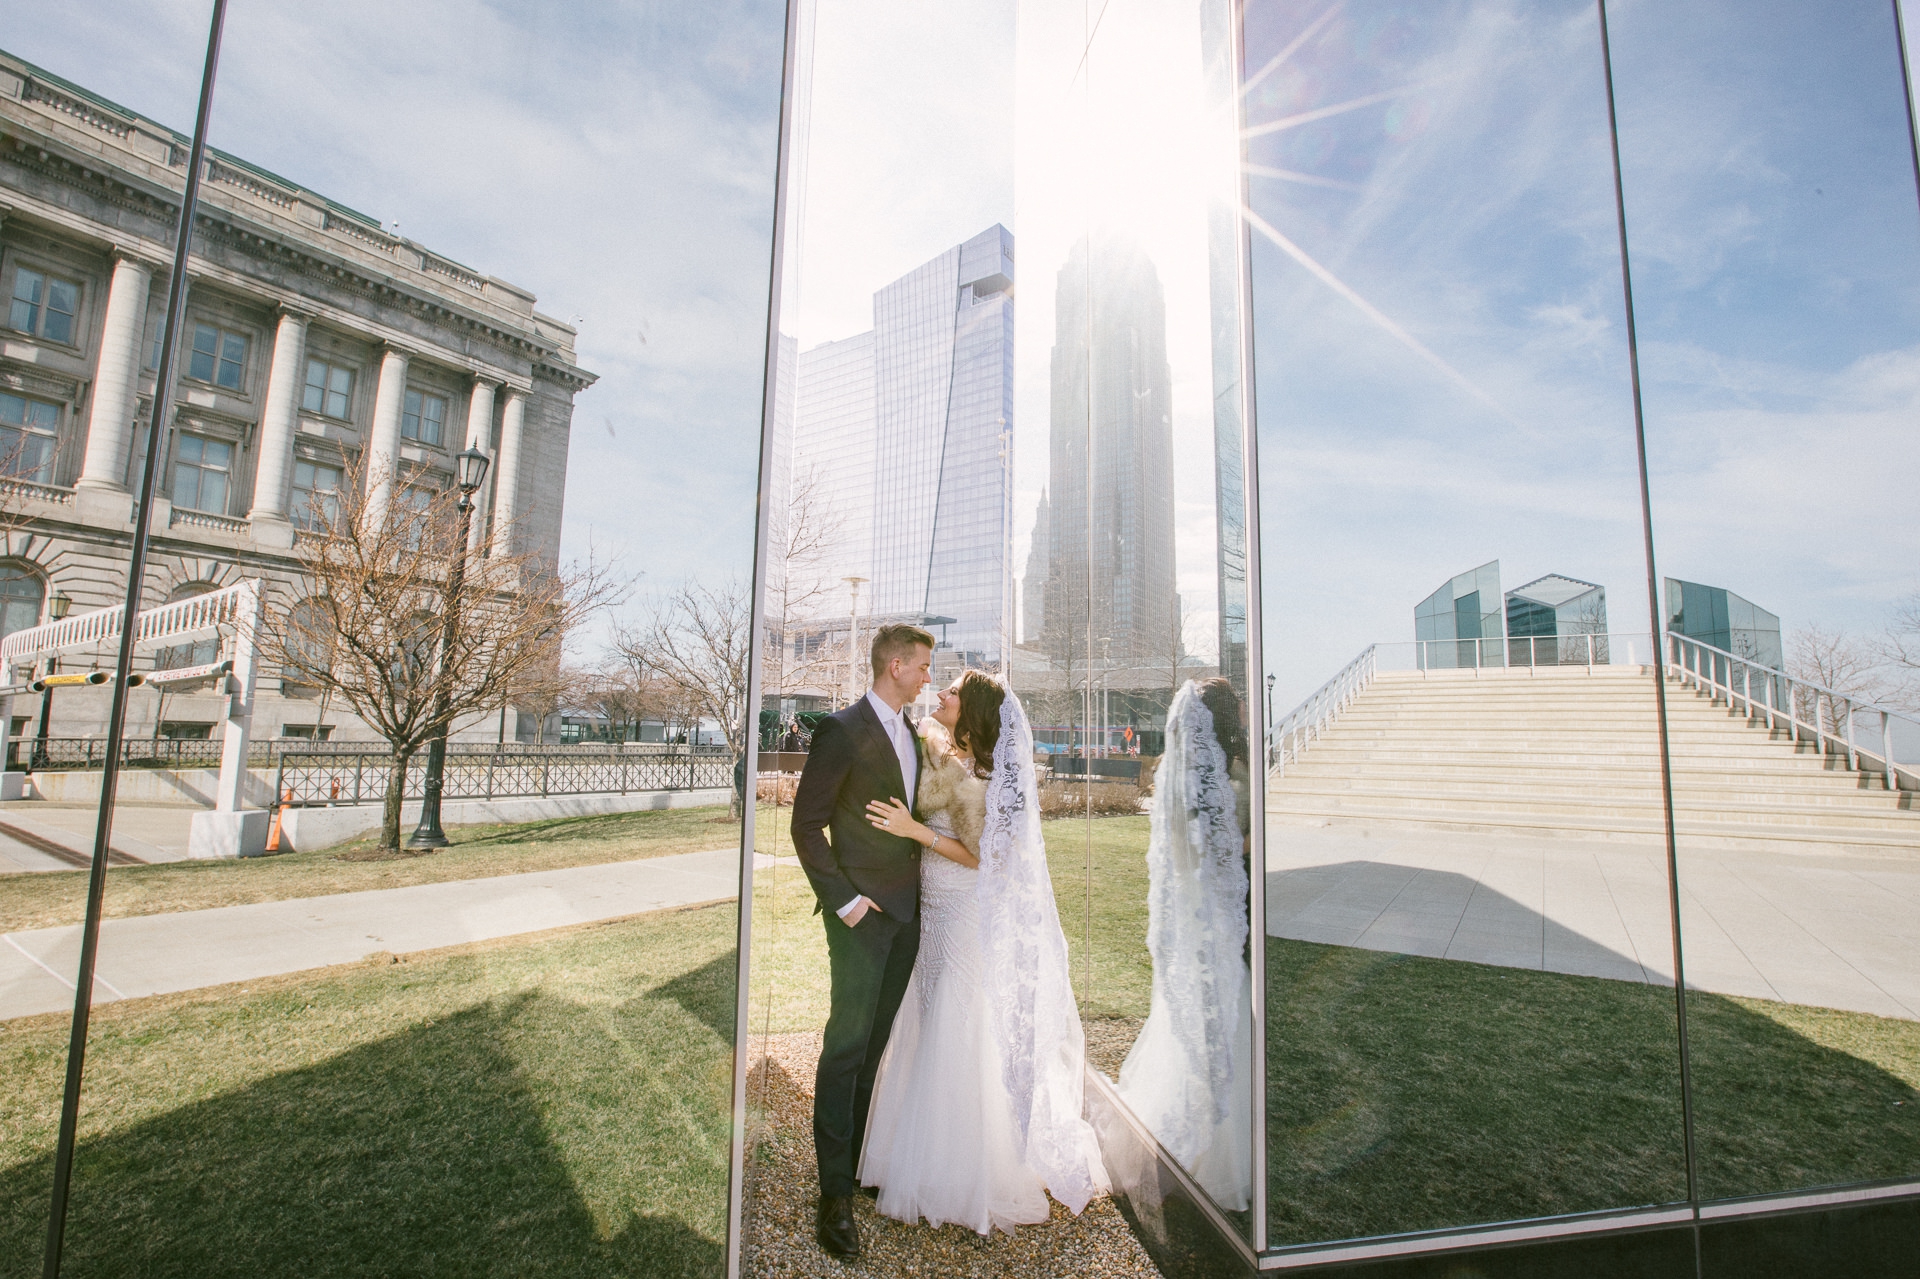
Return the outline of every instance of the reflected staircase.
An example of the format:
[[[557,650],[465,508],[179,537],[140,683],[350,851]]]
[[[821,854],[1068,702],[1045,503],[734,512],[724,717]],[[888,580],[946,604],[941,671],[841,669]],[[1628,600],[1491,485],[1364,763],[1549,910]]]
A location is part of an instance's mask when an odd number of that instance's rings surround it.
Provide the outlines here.
[[[1279,824],[1398,827],[1559,838],[1665,842],[1653,668],[1626,666],[1377,672],[1268,783],[1268,812]],[[1920,819],[1914,790],[1886,790],[1884,773],[1850,768],[1847,756],[1825,750],[1683,681],[1671,668],[1667,685],[1677,835],[1682,849],[1920,854]]]

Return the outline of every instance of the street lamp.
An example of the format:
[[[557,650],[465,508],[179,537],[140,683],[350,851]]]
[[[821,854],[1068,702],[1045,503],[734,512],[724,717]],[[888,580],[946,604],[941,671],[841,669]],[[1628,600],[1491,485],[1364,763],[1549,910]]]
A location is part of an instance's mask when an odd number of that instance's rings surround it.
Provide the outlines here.
[[[432,708],[433,735],[429,747],[420,823],[408,842],[410,848],[442,848],[450,842],[441,827],[441,802],[449,711],[449,660],[457,640],[459,600],[464,583],[469,535],[474,504],[471,496],[480,487],[490,463],[488,455],[471,446],[455,456],[455,474],[460,496],[456,506],[460,514],[447,582],[439,664]]]
[[[52,686],[48,685],[42,691],[42,703],[34,748],[30,757],[29,770],[49,768],[51,762],[48,747],[52,694]],[[63,592],[56,592],[48,601],[49,620],[60,621],[68,615],[73,600]],[[58,669],[58,659],[56,655],[47,657],[44,674],[51,675]]]
[[[856,666],[858,658],[858,598],[860,585],[870,580],[859,576],[848,576],[842,579],[850,586],[851,595],[849,629],[849,648],[847,682],[847,705],[851,705],[855,699],[857,687]]]

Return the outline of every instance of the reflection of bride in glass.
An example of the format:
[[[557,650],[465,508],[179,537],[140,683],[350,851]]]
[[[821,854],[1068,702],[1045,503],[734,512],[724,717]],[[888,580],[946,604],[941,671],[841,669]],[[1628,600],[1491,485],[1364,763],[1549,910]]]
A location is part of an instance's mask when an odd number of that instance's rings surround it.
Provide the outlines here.
[[[1228,680],[1216,678],[1182,685],[1169,709],[1165,753],[1156,772],[1148,854],[1149,900],[1148,946],[1153,966],[1150,1013],[1119,1073],[1117,1089],[1141,1122],[1222,1208],[1237,1211],[1249,1208],[1252,1176],[1251,1006],[1249,993],[1248,746],[1240,700]]]
[[[1049,1219],[1048,1192],[1077,1214],[1108,1183],[1094,1133],[1083,1117],[1084,1040],[1068,977],[1066,942],[1059,923],[1040,828],[1031,731],[1019,700],[990,677],[970,669],[939,697],[939,709],[921,724],[928,748],[917,795],[924,826],[898,801],[868,806],[875,825],[919,841],[937,854],[921,857],[921,942],[911,979],[876,1078],[859,1173],[862,1184],[879,1187],[878,1209],[897,1220],[963,1224],[981,1233]]]

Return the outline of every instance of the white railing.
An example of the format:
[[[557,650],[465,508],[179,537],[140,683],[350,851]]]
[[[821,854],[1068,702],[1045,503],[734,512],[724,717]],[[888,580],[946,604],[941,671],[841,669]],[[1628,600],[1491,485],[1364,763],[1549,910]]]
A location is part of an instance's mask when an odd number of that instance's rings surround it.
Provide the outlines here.
[[[257,579],[249,579],[230,587],[142,611],[135,622],[135,644],[143,649],[216,637],[222,625],[235,625],[250,616],[251,602],[261,586]],[[98,647],[119,640],[125,606],[117,606],[21,630],[0,641],[0,666],[30,663],[44,656]]]
[[[199,527],[234,535],[243,535],[251,529],[250,521],[242,518],[176,507],[171,512],[170,527]]]
[[[1748,719],[1762,719],[1769,729],[1784,728],[1797,740],[1809,740],[1824,754],[1844,755],[1852,771],[1881,771],[1887,790],[1920,789],[1920,777],[1910,770],[1903,771],[1895,757],[1893,738],[1896,723],[1920,731],[1920,720],[1795,676],[1686,636],[1669,633],[1669,670],[1679,681],[1725,701],[1731,710],[1744,710]],[[1860,746],[1857,723],[1862,717],[1878,729],[1878,753]],[[1861,758],[1878,761],[1879,769],[1861,769]]]
[[[1376,672],[1377,644],[1364,650],[1337,674],[1270,727],[1267,748],[1267,766],[1275,776],[1284,775],[1285,764],[1299,758],[1308,747],[1372,680]]]
[[[0,476],[0,492],[24,498],[29,498],[61,505],[72,505],[75,500],[73,489],[14,476]]]
[[[1427,671],[1450,670],[1485,670],[1561,668],[1578,667],[1587,669],[1616,664],[1637,665],[1652,658],[1651,637],[1645,633],[1599,633],[1550,636],[1512,636],[1404,642],[1378,645],[1383,668]]]

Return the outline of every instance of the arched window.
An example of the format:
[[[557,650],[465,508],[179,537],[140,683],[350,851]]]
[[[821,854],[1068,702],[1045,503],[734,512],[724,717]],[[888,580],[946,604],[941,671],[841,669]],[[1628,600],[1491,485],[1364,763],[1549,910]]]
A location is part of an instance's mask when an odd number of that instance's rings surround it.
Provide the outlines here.
[[[38,574],[20,564],[0,564],[0,638],[40,624],[45,596],[45,584]]]
[[[191,643],[171,646],[155,653],[154,670],[173,670],[209,664],[217,660],[221,642],[217,635]],[[215,582],[196,581],[179,585],[169,595],[165,603],[175,603],[220,589]]]
[[[294,605],[289,612],[285,638],[286,662],[282,669],[283,691],[287,696],[312,696],[323,687],[326,674],[331,668],[334,637],[330,616],[321,604],[312,599],[305,599]]]

